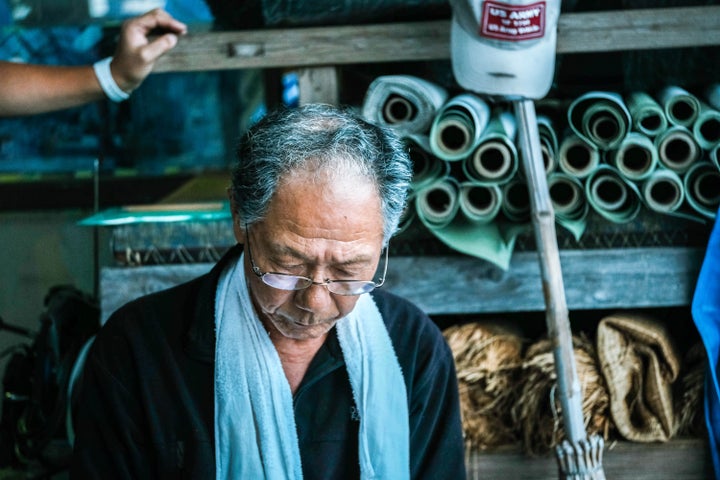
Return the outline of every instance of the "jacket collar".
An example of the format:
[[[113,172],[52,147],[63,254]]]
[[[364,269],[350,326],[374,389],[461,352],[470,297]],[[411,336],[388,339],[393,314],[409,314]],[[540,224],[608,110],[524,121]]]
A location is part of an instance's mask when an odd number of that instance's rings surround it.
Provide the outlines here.
[[[197,279],[199,283],[195,309],[188,329],[185,336],[184,343],[185,350],[189,356],[195,359],[207,362],[214,362],[215,352],[215,300],[217,287],[221,273],[230,262],[236,259],[242,254],[243,247],[240,243],[229,249],[210,271]]]

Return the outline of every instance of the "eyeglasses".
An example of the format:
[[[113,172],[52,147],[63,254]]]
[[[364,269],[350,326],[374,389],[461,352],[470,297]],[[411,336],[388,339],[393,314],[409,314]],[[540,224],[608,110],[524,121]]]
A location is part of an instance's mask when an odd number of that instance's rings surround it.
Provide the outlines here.
[[[246,236],[247,240],[247,249],[253,273],[263,281],[266,285],[280,290],[289,291],[295,291],[307,289],[312,285],[321,285],[326,287],[328,291],[334,294],[346,296],[355,296],[370,292],[376,288],[381,287],[384,283],[386,277],[388,262],[388,254],[389,246],[385,246],[384,263],[383,273],[378,282],[358,280],[333,280],[327,279],[322,282],[316,282],[307,277],[275,272],[264,272],[255,264],[250,247],[249,234],[247,225],[245,225]]]

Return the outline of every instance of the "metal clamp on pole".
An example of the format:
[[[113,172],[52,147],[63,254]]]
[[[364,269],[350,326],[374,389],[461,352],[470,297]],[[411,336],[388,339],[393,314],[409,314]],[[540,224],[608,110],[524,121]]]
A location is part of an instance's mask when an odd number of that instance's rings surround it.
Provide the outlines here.
[[[574,354],[555,227],[555,217],[549,193],[533,99],[543,98],[550,89],[554,76],[558,19],[560,12],[560,0],[451,0],[453,15],[451,27],[451,57],[454,76],[461,86],[478,94],[491,96],[512,103],[518,128],[518,142],[531,202],[532,221],[539,258],[546,313],[548,337],[552,343],[562,415],[566,437],[556,449],[560,479],[605,480],[602,464],[603,438],[594,435],[588,438],[584,425],[582,407],[582,394]]]

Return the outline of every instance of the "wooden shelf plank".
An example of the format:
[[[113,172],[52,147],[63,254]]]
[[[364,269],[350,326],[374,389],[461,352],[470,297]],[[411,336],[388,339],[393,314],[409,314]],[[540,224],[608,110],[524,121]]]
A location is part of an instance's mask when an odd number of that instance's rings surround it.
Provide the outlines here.
[[[467,256],[396,256],[390,258],[385,288],[410,299],[429,314],[459,314],[540,311],[545,310],[537,252],[517,252],[513,256],[509,270],[503,271],[485,261]],[[704,249],[679,247],[640,248],[584,250],[561,250],[560,255],[568,308],[572,310],[684,306],[689,305],[704,254]],[[162,289],[201,275],[211,268],[210,263],[135,267],[106,267],[101,270],[101,304],[103,319],[122,304],[141,295]]]
[[[606,478],[617,480],[693,480],[713,477],[712,464],[706,441],[699,439],[677,439],[666,443],[654,444],[622,442],[606,446],[603,456],[603,468]],[[499,478],[533,480],[556,480],[559,474],[554,454],[540,457],[531,457],[519,452],[517,448],[505,448],[494,451],[469,454],[467,459],[468,479],[489,479]]]
[[[154,72],[172,72],[259,68],[268,68],[410,61],[444,60],[449,58],[450,22],[446,20],[434,21],[345,26],[212,32],[190,34],[182,38],[177,46],[157,62]],[[557,53],[572,53],[720,45],[720,6],[700,6],[561,14],[558,25]]]
[[[689,305],[703,255],[702,249],[669,248],[644,248],[581,250],[560,250],[560,257],[567,303],[570,310],[618,308],[661,307]],[[541,311],[545,309],[537,252],[518,252],[513,255],[509,269],[505,272],[481,260],[465,256],[439,257],[391,257],[386,284],[388,289],[412,300],[429,314],[454,314],[529,311]]]

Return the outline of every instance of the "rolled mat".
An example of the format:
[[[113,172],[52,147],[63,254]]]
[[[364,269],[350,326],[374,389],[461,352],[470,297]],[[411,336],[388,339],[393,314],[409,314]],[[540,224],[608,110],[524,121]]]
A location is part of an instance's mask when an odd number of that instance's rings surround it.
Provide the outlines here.
[[[720,112],[704,103],[700,101],[700,109],[697,118],[692,126],[692,131],[695,138],[700,147],[706,150],[710,150],[720,144]]]
[[[640,442],[668,441],[675,431],[672,385],[679,373],[680,363],[673,343],[664,326],[648,317],[638,315],[618,314],[605,317],[599,322],[597,332],[597,349],[601,370],[610,393],[610,411],[615,426],[620,434],[628,440]]]
[[[524,357],[519,381],[520,393],[516,403],[512,408],[513,419],[520,429],[522,449],[527,453],[537,455],[546,453],[558,444],[565,436],[562,421],[561,402],[557,397],[558,393],[555,388],[557,379],[552,343],[549,339],[541,339],[529,347]],[[582,409],[586,430],[589,435],[599,435],[607,439],[613,427],[608,413],[610,401],[606,384],[600,371],[595,349],[591,341],[585,335],[573,335],[573,349],[582,396]]]
[[[705,223],[704,218],[695,211],[684,201],[686,197],[686,188],[682,178],[676,173],[665,168],[659,168],[652,173],[648,178],[644,180],[640,186],[644,203],[648,209],[660,213],[701,223]]]
[[[617,168],[620,174],[625,178],[635,181],[642,180],[650,176],[655,169],[658,163],[658,156],[657,149],[653,142],[647,135],[636,132],[630,132],[627,136],[616,149],[608,152],[609,159],[609,163]]]
[[[667,128],[668,124],[666,116],[663,108],[652,96],[645,92],[632,92],[624,98],[632,119],[632,129],[649,137],[654,137]]]
[[[659,162],[667,168],[681,174],[685,172],[695,163],[701,159],[702,151],[691,131],[682,126],[673,126],[664,131],[653,140],[657,149]]]
[[[445,177],[416,192],[416,207],[418,215],[426,226],[432,230],[438,228],[442,228],[448,225],[455,217],[459,208],[459,197],[460,187],[458,181],[451,177]]]
[[[558,161],[559,169],[567,174],[580,179],[586,178],[596,169],[600,162],[600,155],[597,146],[577,135],[573,134],[569,134],[564,136],[560,144],[558,156]]]
[[[699,102],[697,97],[679,86],[671,85],[663,88],[657,94],[657,100],[663,108],[668,121],[673,125],[681,126],[690,128],[695,121],[698,115],[700,107]]]
[[[448,97],[448,93],[443,87],[414,76],[402,75],[378,76],[370,85],[366,92],[362,107],[362,116],[370,122],[379,125],[391,127],[401,133],[427,133],[438,109],[444,104]]]
[[[587,224],[586,218],[589,211],[589,206],[586,200],[585,195],[581,181],[575,177],[561,172],[554,172],[548,175],[547,181],[549,192],[557,223],[569,230],[577,241],[579,241],[586,228]]]
[[[682,180],[677,173],[667,169],[659,169],[652,174],[642,185],[643,198],[648,208],[656,212],[665,213],[674,212],[678,210],[682,204],[684,199],[684,186]]]
[[[537,115],[538,131],[540,139],[541,149],[545,171],[548,174],[554,171],[557,166],[557,158],[559,150],[559,145],[557,133],[552,120],[548,115]]]
[[[502,186],[502,204],[501,209],[507,219],[515,223],[530,222],[531,209],[529,189],[526,180],[519,178],[515,178]]]
[[[514,142],[517,128],[513,113],[502,111],[495,111],[492,116],[480,139],[478,145],[474,150],[463,162],[463,170],[468,179],[488,185],[493,184],[499,185],[506,183],[516,174],[518,166],[518,153]]]
[[[420,134],[412,134],[402,137],[408,149],[408,153],[412,162],[413,167],[412,190],[418,191],[441,178],[445,177],[451,172],[448,163],[435,157],[430,150],[428,137]]]
[[[417,192],[416,201],[417,217],[428,230],[443,243],[458,252],[488,261],[503,270],[508,270],[515,242],[519,234],[528,229],[529,224],[517,225],[497,221],[487,222],[482,218],[476,219],[469,216],[459,207],[462,200],[460,185],[454,178],[449,177]]]
[[[636,185],[622,177],[616,169],[608,165],[600,165],[588,178],[585,183],[586,198],[593,209],[604,218],[618,224],[630,222],[638,215],[642,206],[640,191]]]
[[[460,187],[460,209],[468,219],[475,223],[482,224],[486,224],[492,222],[497,216],[500,211],[502,204],[502,193],[500,187],[496,185],[485,185],[474,182],[463,182]]]
[[[592,91],[578,97],[570,105],[567,112],[569,124],[575,134],[594,144],[601,150],[607,150],[616,148],[631,130],[632,120],[629,112],[622,98],[619,94],[612,92]]]
[[[692,166],[686,173],[683,178],[684,182],[686,197],[693,210],[704,217],[710,219],[715,219],[717,210],[720,206],[720,171],[713,165],[709,162],[703,161]]]
[[[487,103],[478,96],[470,93],[462,93],[452,98],[443,105],[436,115],[432,123],[430,131],[430,146],[432,151],[438,158],[449,161],[461,160],[470,155],[477,146],[480,138],[490,120],[490,109]]]
[[[517,441],[517,431],[511,415],[511,410],[516,401],[518,376],[522,362],[522,339],[516,332],[500,324],[491,322],[473,322],[460,325],[453,325],[442,332],[453,354],[458,378],[462,424],[466,445],[469,450],[484,450]]]
[[[710,105],[717,110],[720,110],[720,82],[716,83],[713,83],[707,86],[704,92],[705,98]]]

